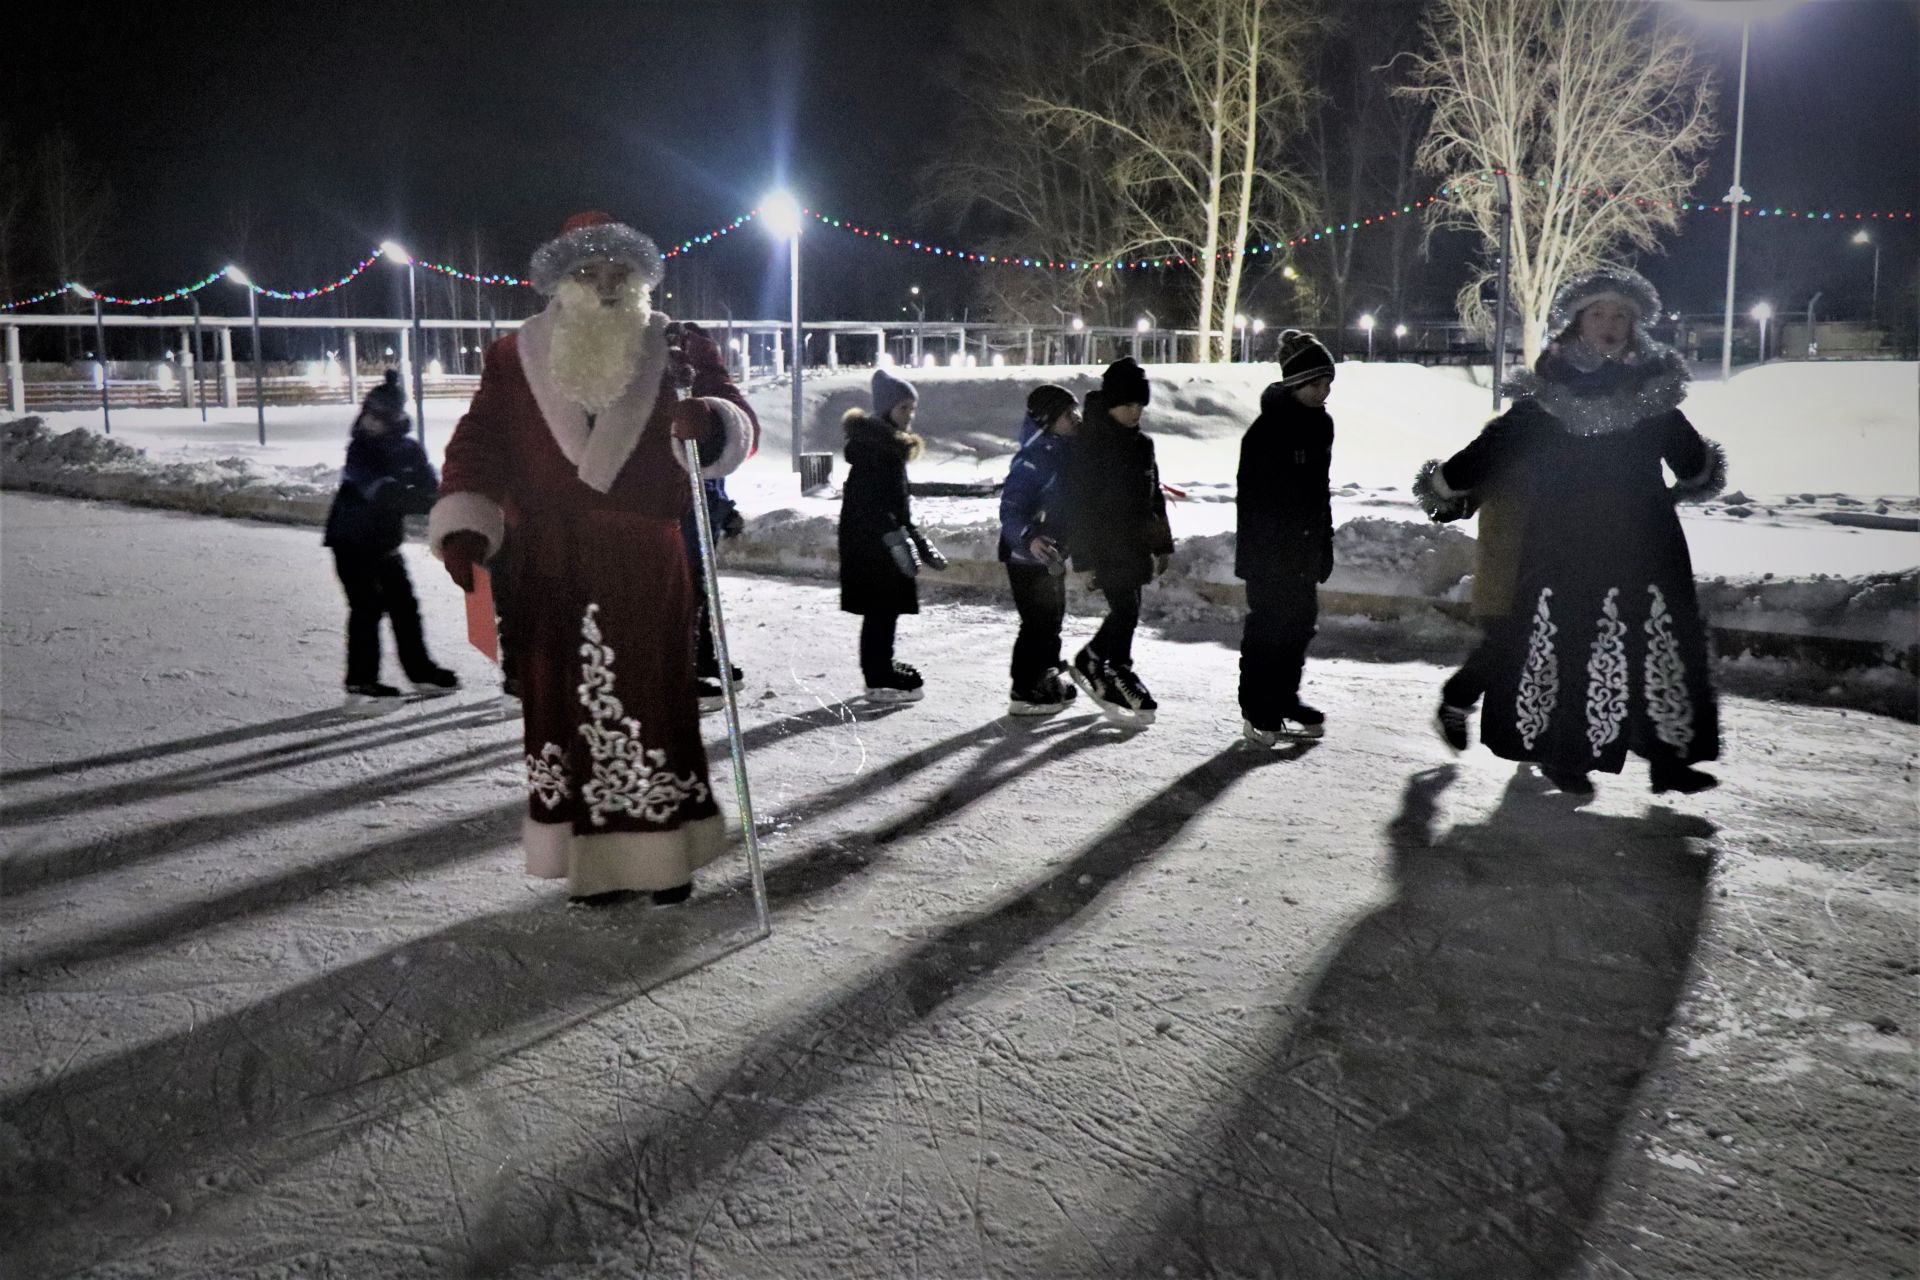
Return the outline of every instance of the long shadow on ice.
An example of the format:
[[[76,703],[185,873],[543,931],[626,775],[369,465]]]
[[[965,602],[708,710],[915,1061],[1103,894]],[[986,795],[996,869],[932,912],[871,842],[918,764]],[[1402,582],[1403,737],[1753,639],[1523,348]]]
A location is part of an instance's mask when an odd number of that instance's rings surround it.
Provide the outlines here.
[[[731,1068],[685,1082],[683,1103],[643,1130],[636,1128],[615,1153],[582,1164],[558,1155],[557,1168],[527,1152],[513,1178],[498,1180],[493,1201],[469,1217],[486,1225],[469,1248],[467,1267],[475,1274],[496,1274],[514,1265],[565,1256],[636,1230],[644,1233],[652,1213],[732,1165],[759,1142],[811,1109],[814,1098],[846,1085],[849,1062],[886,1058],[886,1044],[964,992],[989,982],[999,969],[1068,927],[1076,915],[1167,847],[1240,779],[1257,768],[1301,757],[1312,743],[1277,752],[1224,751],[1193,768],[1082,847],[1049,875],[1002,898],[980,913],[939,931],[877,972],[801,1009]]]
[[[737,949],[746,933],[726,930],[744,895],[708,890],[682,911],[565,912],[553,902],[473,920],[341,968],[186,1031],[67,1072],[0,1099],[0,1132],[10,1137],[0,1167],[0,1272],[33,1274],[57,1261],[66,1267],[166,1244],[164,1227],[232,1195],[223,1171],[242,1164],[249,1172],[241,1196],[283,1171],[352,1145],[361,1134],[425,1110],[467,1078]],[[1042,737],[1008,732],[991,757],[934,798],[932,812],[820,843],[773,867],[768,886],[776,907],[830,889],[868,864],[855,850],[890,841],[960,810],[1026,771],[1109,739],[1097,732],[1069,736],[1020,759]],[[390,870],[465,855],[518,823],[516,804],[382,844],[365,853]],[[481,1149],[448,1154],[465,1162],[463,1178],[485,1184],[530,1141],[471,1123],[462,1129]],[[955,751],[995,730],[989,724],[948,740]],[[898,775],[875,769],[860,785],[877,790]],[[783,736],[795,732],[791,718],[759,728]],[[804,723],[818,728],[843,721],[824,711]],[[229,904],[228,916],[249,906],[244,896]]]
[[[1177,1174],[1149,1169],[1100,1195],[1126,1206],[1100,1250],[1116,1274],[1337,1276],[1551,1276],[1571,1265],[1599,1201],[1634,1089],[1652,1064],[1684,986],[1700,923],[1711,861],[1695,844],[1715,828],[1655,807],[1645,818],[1606,817],[1568,806],[1530,776],[1517,776],[1486,823],[1455,827],[1434,843],[1435,800],[1453,776],[1450,766],[1414,777],[1390,833],[1399,897],[1354,925],[1289,1020],[1220,1071],[1237,1083],[1232,1102],[1182,1145]]]

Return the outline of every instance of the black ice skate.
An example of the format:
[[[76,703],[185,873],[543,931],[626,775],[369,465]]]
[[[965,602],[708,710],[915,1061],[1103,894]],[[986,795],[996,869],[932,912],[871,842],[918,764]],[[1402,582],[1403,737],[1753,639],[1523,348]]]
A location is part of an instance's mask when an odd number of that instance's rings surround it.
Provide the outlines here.
[[[891,703],[907,703],[920,701],[924,696],[923,680],[918,670],[908,664],[895,660],[890,672],[868,677],[866,695],[873,701]]]
[[[460,683],[456,674],[450,670],[436,666],[427,668],[419,677],[411,679],[412,694],[415,699],[435,698],[450,695],[459,689]]]
[[[711,674],[701,673],[697,681],[699,711],[703,715],[722,711],[725,705],[725,690],[716,672]],[[735,665],[731,669],[732,681],[737,691],[744,679],[745,672]]]
[[[1243,738],[1254,747],[1270,749],[1282,743],[1318,739],[1324,736],[1324,716],[1320,711],[1305,704],[1296,702],[1290,709],[1283,713],[1278,722],[1270,726],[1259,725],[1250,719],[1243,719]]]
[[[380,714],[404,704],[405,697],[398,688],[376,682],[347,685],[344,709],[354,714]]]
[[[1435,723],[1441,737],[1455,753],[1463,752],[1468,748],[1470,740],[1469,729],[1472,707],[1458,707],[1442,702],[1436,713]]]
[[[1122,725],[1141,727],[1153,723],[1157,709],[1156,703],[1130,667],[1120,667],[1107,662],[1083,647],[1069,668],[1073,679],[1109,720]]]
[[[1054,714],[1066,708],[1073,699],[1075,691],[1061,680],[1055,672],[1049,672],[1031,689],[1014,688],[1010,695],[1008,713],[1014,716],[1041,716]]]

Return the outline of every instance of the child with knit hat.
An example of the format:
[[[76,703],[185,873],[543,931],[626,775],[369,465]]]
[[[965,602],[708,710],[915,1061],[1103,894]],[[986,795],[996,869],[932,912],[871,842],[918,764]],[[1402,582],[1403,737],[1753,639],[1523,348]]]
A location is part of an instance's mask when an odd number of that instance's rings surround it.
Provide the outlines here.
[[[323,544],[332,550],[337,574],[348,600],[346,691],[349,708],[372,710],[399,704],[403,691],[379,681],[381,658],[380,622],[389,618],[403,670],[419,696],[438,696],[458,689],[457,676],[433,661],[425,645],[417,601],[400,551],[406,514],[425,515],[434,504],[438,481],[421,445],[411,434],[399,372],[389,368],[382,383],[370,391],[353,426],[341,484],[328,514]]]
[[[1068,543],[1064,497],[1066,474],[1080,420],[1073,394],[1058,385],[1046,384],[1031,391],[1021,429],[1021,446],[1014,458],[1001,495],[999,557],[1005,564],[1021,624],[1010,664],[1011,684],[1009,713],[1018,716],[1046,715],[1063,710],[1077,693],[1062,675],[1060,634],[1066,611],[1065,556]]]
[[[1281,378],[1263,391],[1260,413],[1243,438],[1236,488],[1237,516],[1235,574],[1245,580],[1248,608],[1243,630],[1239,692],[1245,738],[1257,746],[1272,747],[1282,738],[1318,738],[1324,733],[1324,715],[1298,698],[1305,654],[1317,627],[1317,586],[1327,580],[1333,567],[1333,529],[1330,499],[1330,461],[1335,427],[1324,407],[1336,372],[1331,354],[1313,335],[1289,328],[1280,337]]]
[[[1087,394],[1079,440],[1069,478],[1074,567],[1094,573],[1094,586],[1106,596],[1109,613],[1090,642],[1074,658],[1069,674],[1112,720],[1134,725],[1152,724],[1158,705],[1133,669],[1132,640],[1139,619],[1144,585],[1165,570],[1174,547],[1152,441],[1139,427],[1151,394],[1147,374],[1131,357],[1122,357],[1104,371],[1100,388]]]

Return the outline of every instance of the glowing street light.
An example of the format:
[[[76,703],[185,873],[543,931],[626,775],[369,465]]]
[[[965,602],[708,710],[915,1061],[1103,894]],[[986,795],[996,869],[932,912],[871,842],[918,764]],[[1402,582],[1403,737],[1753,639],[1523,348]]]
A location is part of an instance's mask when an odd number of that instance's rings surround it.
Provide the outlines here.
[[[379,247],[381,255],[389,262],[407,268],[408,297],[411,337],[408,364],[412,384],[417,436],[425,445],[423,365],[425,360],[422,328],[418,304],[417,273],[414,257],[394,240],[384,240]]]
[[[1766,359],[1768,324],[1774,314],[1774,310],[1769,303],[1763,301],[1755,305],[1749,315],[1760,323],[1759,363],[1764,364]]]
[[[1371,361],[1374,357],[1374,332],[1377,322],[1375,317],[1371,313],[1360,316],[1359,325],[1366,332],[1368,348],[1368,360]]]
[[[802,413],[802,393],[804,350],[802,345],[801,314],[800,242],[805,212],[796,198],[783,188],[767,195],[760,203],[759,216],[769,233],[787,242],[789,252],[790,274],[790,345],[792,350],[791,407],[791,465],[796,474],[802,472],[802,440],[804,427]]]
[[[1870,323],[1877,327],[1877,300],[1880,259],[1880,247],[1875,237],[1865,228],[1860,228],[1850,240],[1855,245],[1872,245],[1874,250],[1871,303],[1870,308]]]
[[[257,301],[258,290],[247,274],[236,265],[230,264],[223,269],[224,277],[247,290],[253,347],[252,351],[256,394],[258,442],[263,447],[266,443],[264,404],[263,353]],[[223,348],[223,359],[226,353]]]
[[[97,292],[78,282],[72,282],[66,287],[78,298],[92,302],[96,327],[96,352],[99,363],[103,433],[110,436],[111,430],[108,388],[108,367],[104,333],[102,302]]]

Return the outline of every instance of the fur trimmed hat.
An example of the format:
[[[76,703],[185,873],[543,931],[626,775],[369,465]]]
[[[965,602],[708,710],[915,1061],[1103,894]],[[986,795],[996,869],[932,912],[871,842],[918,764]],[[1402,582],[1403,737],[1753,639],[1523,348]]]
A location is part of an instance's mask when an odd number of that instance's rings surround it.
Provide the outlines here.
[[[536,249],[531,261],[530,277],[533,287],[544,296],[551,296],[561,282],[582,264],[595,260],[608,260],[628,265],[645,288],[651,289],[662,280],[664,269],[659,251],[653,240],[602,212],[592,211],[577,214],[567,220],[559,236]]]
[[[1026,402],[1027,412],[1040,427],[1047,428],[1063,413],[1075,407],[1077,402],[1072,393],[1064,388],[1055,384],[1043,384],[1030,392]]]
[[[917,401],[917,392],[912,384],[887,372],[885,368],[875,368],[871,383],[871,394],[873,405],[873,417],[885,418],[900,404],[909,401]]]
[[[1570,329],[1585,308],[1601,301],[1617,302],[1635,311],[1637,326],[1658,317],[1661,304],[1658,292],[1646,278],[1631,270],[1621,267],[1600,267],[1581,274],[1566,282],[1556,293],[1548,319],[1551,333],[1558,336]]]
[[[1108,407],[1132,404],[1147,406],[1150,402],[1150,385],[1146,371],[1130,356],[1123,356],[1107,367],[1102,374],[1101,389]]]
[[[1278,385],[1285,387],[1300,386],[1323,377],[1330,378],[1335,375],[1335,362],[1328,348],[1313,335],[1295,328],[1288,328],[1281,333],[1278,346],[1278,357],[1282,375]]]

